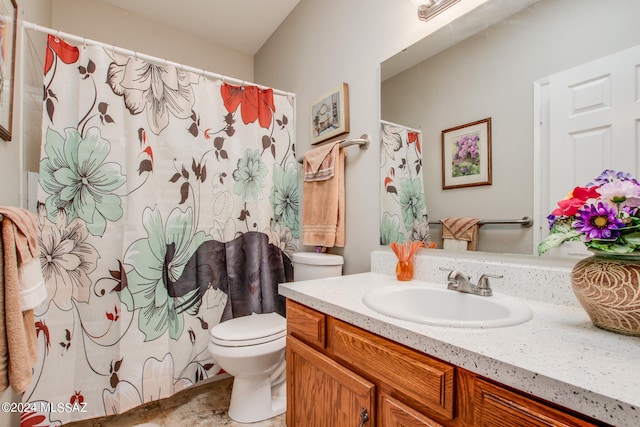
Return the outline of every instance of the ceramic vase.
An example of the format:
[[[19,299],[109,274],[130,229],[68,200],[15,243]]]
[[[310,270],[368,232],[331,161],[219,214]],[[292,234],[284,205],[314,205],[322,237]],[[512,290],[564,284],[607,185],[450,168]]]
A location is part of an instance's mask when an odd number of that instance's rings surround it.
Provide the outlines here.
[[[578,300],[589,316],[594,325],[605,330],[627,335],[640,336],[640,254],[615,254],[596,251],[594,255],[578,262],[573,268],[571,274],[571,280],[572,288]]]

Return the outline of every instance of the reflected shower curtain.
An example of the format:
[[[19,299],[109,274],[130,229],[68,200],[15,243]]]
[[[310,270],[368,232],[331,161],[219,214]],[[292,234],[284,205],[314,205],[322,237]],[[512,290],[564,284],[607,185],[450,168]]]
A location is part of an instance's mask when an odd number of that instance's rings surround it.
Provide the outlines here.
[[[380,136],[381,182],[381,226],[380,233],[382,245],[387,245],[392,242],[402,242],[412,240],[421,240],[428,244],[430,239],[427,210],[423,187],[421,140],[422,132],[399,125],[381,120]]]
[[[32,385],[23,398],[32,403],[22,415],[23,425],[51,425],[123,412],[142,403],[163,398],[207,378],[215,377],[221,371],[207,351],[209,329],[220,321],[257,312],[284,312],[284,301],[277,293],[277,284],[291,278],[290,255],[297,250],[299,236],[297,170],[294,149],[293,99],[254,86],[236,87],[167,65],[156,65],[94,46],[74,47],[50,35],[45,64],[42,154],[40,164],[39,215],[41,260],[50,299],[36,315],[40,353]]]

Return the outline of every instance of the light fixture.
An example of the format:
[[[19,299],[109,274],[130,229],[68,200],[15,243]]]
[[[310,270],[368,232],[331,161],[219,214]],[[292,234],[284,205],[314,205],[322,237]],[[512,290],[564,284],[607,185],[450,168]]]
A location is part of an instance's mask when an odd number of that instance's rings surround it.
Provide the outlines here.
[[[443,11],[461,0],[420,0],[417,13],[419,19],[423,21],[427,21],[439,13]]]

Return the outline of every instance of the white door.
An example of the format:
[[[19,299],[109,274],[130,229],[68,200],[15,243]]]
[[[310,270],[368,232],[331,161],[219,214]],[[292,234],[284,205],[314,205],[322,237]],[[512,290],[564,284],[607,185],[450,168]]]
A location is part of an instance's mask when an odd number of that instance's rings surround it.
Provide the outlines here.
[[[539,116],[540,130],[537,137],[540,142],[540,159],[535,171],[541,175],[536,179],[540,193],[535,196],[541,205],[538,220],[540,233],[535,245],[548,233],[545,217],[557,206],[557,202],[576,186],[584,186],[606,169],[622,170],[640,177],[640,142],[639,138],[640,122],[640,90],[638,83],[640,76],[640,45],[553,75],[538,85],[537,100],[540,104],[535,110]]]

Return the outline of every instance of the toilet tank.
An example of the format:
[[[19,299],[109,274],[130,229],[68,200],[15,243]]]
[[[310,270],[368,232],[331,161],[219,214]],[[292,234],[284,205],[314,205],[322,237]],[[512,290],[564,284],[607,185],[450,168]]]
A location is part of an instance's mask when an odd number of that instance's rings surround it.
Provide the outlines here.
[[[298,281],[340,276],[342,275],[343,256],[333,254],[309,252],[294,253],[292,258],[294,274],[294,280]]]

